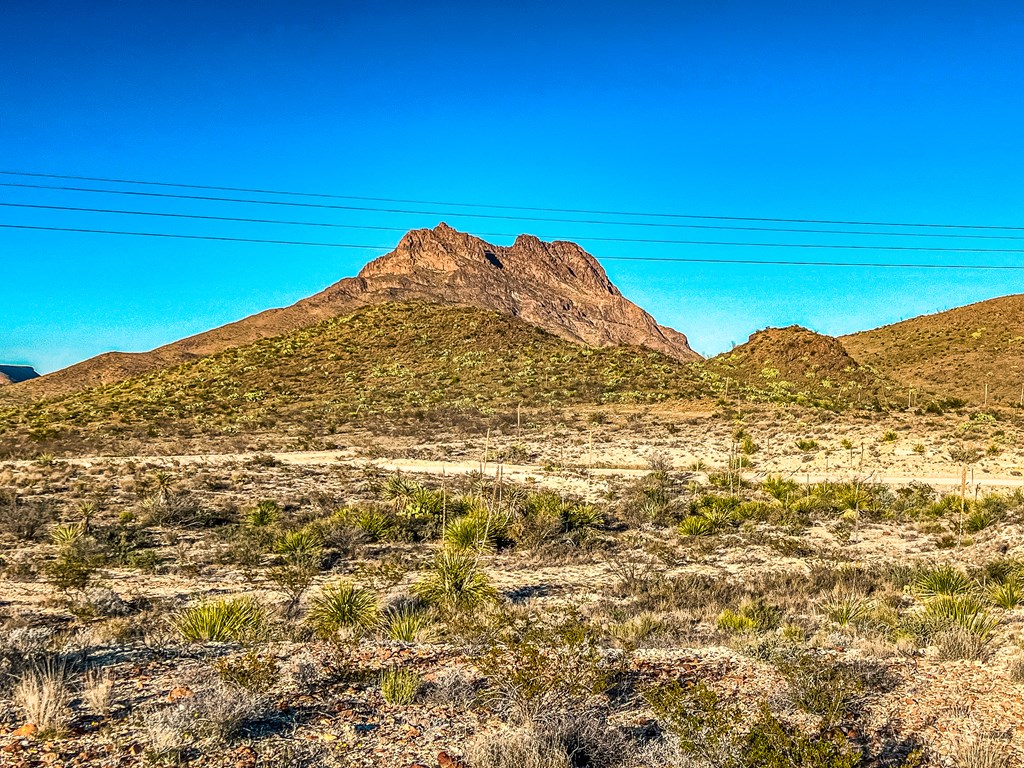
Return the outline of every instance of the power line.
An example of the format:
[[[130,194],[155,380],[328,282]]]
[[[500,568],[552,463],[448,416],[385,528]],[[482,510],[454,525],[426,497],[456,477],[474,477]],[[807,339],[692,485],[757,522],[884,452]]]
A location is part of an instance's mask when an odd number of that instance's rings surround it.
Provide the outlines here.
[[[310,246],[378,250],[391,250],[392,246],[380,246],[333,243],[262,239],[199,235],[112,230],[98,229],[57,227],[1,223],[0,228],[79,233],[138,236],[147,237],[234,242],[264,244],[303,246]]]
[[[226,197],[131,190],[122,190],[9,182],[0,182],[0,187],[107,194],[143,197],[293,207],[310,209],[354,211],[411,215],[432,215],[491,220],[502,220],[661,228],[694,228],[689,224],[625,221],[613,221],[594,219],[576,219],[469,213],[433,210],[417,210],[289,201]],[[755,221],[874,226],[902,226],[913,227],[990,229],[1012,231],[1024,231],[1024,227],[992,227],[969,225],[960,225],[877,223],[850,221],[827,222],[823,220],[795,219],[760,219],[749,217],[695,217],[691,218],[712,218],[722,220],[751,220]],[[819,234],[830,234],[826,231],[814,231]]]
[[[345,195],[294,191],[164,182],[147,180],[68,175],[0,170],[0,175],[154,186],[176,188],[329,199],[486,209],[612,216],[637,216],[658,218],[764,222],[777,223],[864,226],[888,226],[926,228],[1024,231],[1024,227],[968,224],[913,223],[884,221],[840,220],[687,214],[655,212],[621,211],[488,204]],[[576,222],[581,223],[607,223],[624,224],[628,222]],[[495,216],[489,216],[485,218],[504,218]],[[562,221],[552,219],[539,220]]]
[[[858,262],[831,262],[787,260],[718,259],[708,258],[672,257],[603,256],[594,256],[598,260],[725,264],[836,267],[858,267],[914,269],[1005,270],[1024,270],[1024,265],[906,263]],[[80,228],[73,228],[0,223],[0,228],[78,233],[136,236],[147,237],[283,245],[376,250],[391,250],[392,246],[379,246],[343,243],[333,243],[229,237]],[[790,245],[755,243],[712,243],[695,241],[689,244],[755,247],[784,247],[835,248],[844,246]]]
[[[0,207],[127,215],[249,223],[400,232],[406,232],[408,228],[380,226],[239,217],[116,209],[7,202],[0,202]],[[703,225],[678,225],[692,229],[838,235],[856,235],[972,239],[1024,241],[1024,236],[1002,235],[946,234],[936,235],[926,233],[845,231],[792,228],[758,227],[744,227],[728,225]],[[617,237],[598,237],[574,235],[544,236],[548,239],[657,244],[679,244],[687,241]],[[516,233],[476,232],[476,236],[493,237],[516,237]],[[997,249],[986,249],[995,252],[1002,252]]]

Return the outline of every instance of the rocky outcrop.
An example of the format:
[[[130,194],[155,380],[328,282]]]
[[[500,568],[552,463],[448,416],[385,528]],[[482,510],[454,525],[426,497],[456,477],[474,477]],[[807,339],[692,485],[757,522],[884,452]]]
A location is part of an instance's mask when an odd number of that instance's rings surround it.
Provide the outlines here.
[[[38,378],[39,374],[30,366],[18,365],[4,365],[0,364],[0,385],[14,384]]]
[[[621,295],[595,258],[571,242],[544,242],[533,236],[521,235],[506,248],[457,231],[443,223],[432,229],[413,230],[405,235],[393,251],[367,264],[356,277],[344,279],[315,295],[286,308],[270,310],[145,353],[108,353],[19,386],[35,397],[58,395],[116,381],[138,374],[294,330],[366,306],[388,302],[425,301],[489,309],[518,318],[568,340],[593,346],[626,344],[648,347],[681,360],[698,360],[683,334],[659,324],[647,313]]]

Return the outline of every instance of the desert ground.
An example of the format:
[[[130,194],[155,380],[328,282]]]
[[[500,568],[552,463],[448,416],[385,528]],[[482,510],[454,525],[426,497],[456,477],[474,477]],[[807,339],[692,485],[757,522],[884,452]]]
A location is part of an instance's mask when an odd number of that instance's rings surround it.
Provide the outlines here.
[[[303,450],[268,438],[175,453],[173,445],[126,443],[121,451],[11,458],[0,464],[2,509],[0,764],[15,766],[223,765],[470,766],[1004,765],[1024,755],[1024,650],[1021,645],[1024,565],[1024,444],[1019,413],[966,408],[953,412],[842,412],[719,401],[682,407],[581,408],[556,414],[521,412],[491,430],[353,428],[332,436],[332,445]]]

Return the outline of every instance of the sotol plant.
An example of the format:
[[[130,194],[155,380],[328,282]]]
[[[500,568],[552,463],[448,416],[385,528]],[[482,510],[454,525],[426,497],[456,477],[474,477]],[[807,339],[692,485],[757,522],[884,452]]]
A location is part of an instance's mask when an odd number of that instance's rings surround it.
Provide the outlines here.
[[[343,631],[358,633],[373,627],[378,618],[377,600],[373,593],[348,581],[341,581],[334,585],[325,587],[320,594],[313,597],[310,602],[309,622],[320,637],[334,637]]]

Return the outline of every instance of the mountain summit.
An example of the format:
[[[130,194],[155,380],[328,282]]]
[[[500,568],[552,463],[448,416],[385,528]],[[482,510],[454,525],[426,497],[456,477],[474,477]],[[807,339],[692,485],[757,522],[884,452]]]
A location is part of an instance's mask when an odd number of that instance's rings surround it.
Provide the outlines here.
[[[356,277],[343,279],[320,293],[285,308],[270,310],[144,353],[107,353],[16,387],[21,394],[34,397],[59,395],[107,383],[295,330],[366,306],[394,302],[419,301],[486,309],[517,318],[570,341],[600,347],[624,344],[647,347],[681,360],[699,360],[683,334],[658,324],[650,315],[621,295],[596,259],[573,242],[544,242],[530,235],[520,235],[510,247],[496,246],[441,223],[433,229],[410,230],[391,252],[368,263]]]

